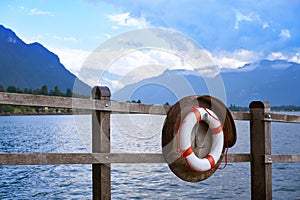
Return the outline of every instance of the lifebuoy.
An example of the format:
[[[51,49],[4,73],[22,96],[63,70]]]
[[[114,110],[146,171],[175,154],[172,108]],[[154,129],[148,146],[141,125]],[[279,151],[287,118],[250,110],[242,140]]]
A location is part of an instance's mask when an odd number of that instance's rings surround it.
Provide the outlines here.
[[[209,170],[215,167],[215,165],[219,160],[222,153],[224,143],[223,132],[223,128],[221,122],[218,118],[214,112],[204,107],[192,107],[191,111],[187,114],[181,122],[179,126],[178,132],[179,140],[179,148],[182,156],[192,171],[200,172],[204,172]],[[211,131],[212,135],[212,144],[211,149],[208,155],[203,158],[197,157],[193,151],[191,144],[191,135],[193,128],[198,122],[203,121],[207,123]]]

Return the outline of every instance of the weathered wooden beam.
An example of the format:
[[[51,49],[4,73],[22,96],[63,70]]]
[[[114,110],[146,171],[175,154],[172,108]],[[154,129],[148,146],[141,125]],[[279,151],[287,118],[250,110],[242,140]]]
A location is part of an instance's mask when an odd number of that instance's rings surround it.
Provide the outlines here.
[[[94,110],[92,113],[92,153],[110,153],[110,112],[101,110]],[[93,194],[93,200],[107,200],[111,199],[111,173],[110,164],[92,164],[92,172]],[[92,95],[93,99],[107,101],[105,105],[109,107],[110,98],[111,94],[109,88],[105,87],[95,86],[92,91]]]
[[[251,169],[251,199],[265,199],[272,200],[272,162],[264,162],[262,155],[271,155],[271,122],[262,120],[270,111],[270,105],[266,102],[255,101],[250,103],[250,111],[252,118],[250,121],[250,152],[252,156]]]
[[[98,162],[94,156],[94,154],[88,153],[17,153],[9,153],[5,154],[0,154],[0,165],[39,165],[60,164],[89,164],[98,163]],[[106,155],[102,155],[100,156],[104,156]]]
[[[106,109],[109,109],[110,108],[113,113],[120,113],[139,114],[147,114],[162,115],[166,115],[168,111],[170,108],[170,106],[166,106],[150,104],[131,103],[123,102],[119,102],[111,101],[111,106],[110,106]]]
[[[249,121],[251,118],[251,114],[248,112],[231,112],[232,115],[234,120],[245,120]]]
[[[12,93],[0,92],[0,104],[13,105],[33,106],[42,107],[65,108],[74,109],[97,110],[108,111],[114,113],[143,114],[166,115],[171,106],[152,105],[144,104],[112,101],[102,100],[84,99],[80,98],[58,97],[38,95]],[[270,114],[262,117],[265,121],[278,122],[296,123],[300,123],[300,116],[274,113],[268,113]],[[251,113],[247,112],[232,112],[233,120],[251,120]]]
[[[228,163],[245,162],[251,162],[252,158],[250,154],[228,154],[227,160]],[[223,156],[223,158],[222,162],[225,162],[226,160],[225,161],[225,156]]]
[[[65,108],[79,109],[108,111],[114,113],[120,113],[143,114],[165,115],[170,108],[170,106],[152,105],[135,103],[119,102],[101,99],[97,100],[93,99],[71,98],[67,97],[58,97],[38,95],[9,93],[0,92],[0,104],[12,105],[33,106],[42,107]]]
[[[265,163],[285,163],[296,162],[300,162],[300,154],[275,154],[271,155],[264,155],[264,159]]]
[[[109,111],[113,113],[143,114],[166,115],[171,106],[154,105],[133,103],[102,100],[84,99],[80,98],[58,97],[38,95],[12,93],[0,92],[0,104],[16,105],[31,106],[43,107],[64,108],[82,109],[91,110],[96,110]],[[264,120],[269,121],[277,122],[300,123],[300,116],[293,115],[281,114],[270,113],[270,115],[264,117]],[[232,112],[233,120],[250,120],[252,115],[248,112]]]
[[[273,113],[269,113],[265,115],[264,118],[265,121],[277,122],[294,123],[300,123],[300,116],[293,115],[281,114]]]
[[[40,165],[63,164],[99,164],[122,163],[166,163],[162,154],[152,153],[5,153],[0,155],[0,165]],[[251,154],[229,154],[227,160],[229,163],[238,162],[251,162]],[[292,155],[298,159],[299,159],[300,155]],[[225,156],[223,161],[225,163]],[[290,160],[291,162],[296,160]]]
[[[93,101],[86,99],[63,97],[46,96],[40,95],[22,94],[12,93],[0,92],[0,104],[16,105],[29,106],[51,107],[58,108],[72,108],[73,106],[76,108],[85,109],[92,109],[93,107]]]
[[[154,153],[2,153],[0,156],[0,165],[40,165],[63,164],[98,164],[121,163],[166,163],[162,154]],[[290,162],[300,162],[300,154],[276,154],[274,155],[265,155],[264,159],[266,163],[271,162],[275,163]],[[251,154],[228,154],[227,162],[231,163],[240,162],[251,162]],[[225,157],[223,157],[223,162],[225,162]]]
[[[162,154],[140,153],[139,154],[133,153],[18,153],[20,154],[12,153],[8,153],[4,154],[0,154],[0,165],[40,165],[63,164],[99,164],[122,163],[163,163],[165,162]]]

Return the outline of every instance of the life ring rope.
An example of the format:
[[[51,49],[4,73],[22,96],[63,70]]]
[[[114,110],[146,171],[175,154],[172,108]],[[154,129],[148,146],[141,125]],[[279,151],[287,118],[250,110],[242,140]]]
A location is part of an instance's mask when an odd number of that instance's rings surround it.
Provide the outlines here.
[[[214,169],[216,164],[221,156],[223,150],[224,140],[224,136],[225,134],[226,150],[226,155],[225,160],[227,160],[227,155],[228,149],[228,140],[226,135],[223,131],[221,120],[210,110],[202,106],[193,106],[189,112],[184,116],[183,120],[179,123],[176,136],[177,146],[178,151],[184,159],[187,165],[189,166],[190,170],[201,174]],[[196,124],[202,120],[206,122],[209,126],[213,139],[211,148],[210,153],[203,158],[198,158],[193,151],[191,144],[191,140],[190,138],[192,130]],[[225,168],[227,164],[227,161],[224,167]]]

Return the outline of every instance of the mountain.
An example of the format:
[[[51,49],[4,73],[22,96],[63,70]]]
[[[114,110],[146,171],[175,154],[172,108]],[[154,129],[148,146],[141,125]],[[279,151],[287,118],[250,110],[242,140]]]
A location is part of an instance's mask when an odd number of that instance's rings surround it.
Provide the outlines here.
[[[74,81],[76,80],[76,76],[67,70],[60,62],[58,56],[51,52],[39,43],[26,44],[11,30],[4,27],[5,26],[0,25],[0,82],[5,88],[10,85],[14,85],[20,89],[27,88],[35,89],[39,88],[43,85],[47,85],[49,89],[53,89],[57,85],[62,92],[65,92],[67,88],[73,89]],[[75,92],[82,94],[90,94],[91,88],[80,80],[77,80],[78,88]]]
[[[260,100],[269,101],[271,105],[277,106],[284,105],[300,105],[300,96],[298,92],[299,91],[298,87],[300,86],[300,65],[296,63],[279,60],[272,61],[268,60],[263,60],[243,67],[234,72],[223,73],[222,75],[226,88],[228,101],[240,105],[248,105],[249,102],[253,100]]]
[[[188,95],[197,94],[197,95],[210,94],[215,91],[225,89],[226,99],[227,106],[234,104],[240,106],[248,106],[251,101],[256,100],[269,101],[271,105],[275,106],[286,105],[300,105],[300,96],[298,92],[300,84],[300,65],[296,63],[279,60],[272,61],[268,60],[262,60],[257,62],[246,65],[238,69],[221,71],[220,75],[216,77],[206,77],[204,78],[193,72],[184,70],[168,70],[156,77],[146,79],[134,84],[129,85],[114,93],[112,98],[119,101],[135,100],[140,99],[142,103],[163,104],[167,102],[171,104]],[[217,81],[220,76],[222,81]],[[210,88],[207,88],[207,82]]]

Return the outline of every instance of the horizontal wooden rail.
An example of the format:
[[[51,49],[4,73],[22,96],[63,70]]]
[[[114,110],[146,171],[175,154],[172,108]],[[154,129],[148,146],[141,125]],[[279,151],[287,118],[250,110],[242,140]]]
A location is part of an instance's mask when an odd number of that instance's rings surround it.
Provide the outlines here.
[[[5,153],[0,155],[0,165],[39,165],[62,164],[99,164],[122,163],[166,163],[162,154],[148,153]],[[228,154],[228,162],[250,162],[251,158],[250,154]]]
[[[280,114],[274,113],[270,113],[266,115],[264,119],[266,121],[276,122],[293,123],[300,123],[300,116],[294,115]]]
[[[251,120],[251,114],[248,112],[231,112],[232,115],[234,120],[244,120],[248,121]]]
[[[44,107],[63,108],[82,109],[89,110],[93,110],[110,111],[114,113],[143,114],[166,115],[170,107],[171,106],[152,105],[136,103],[118,102],[114,101],[98,100],[64,97],[58,97],[38,95],[24,94],[10,93],[0,92],[0,104],[30,106]]]
[[[38,95],[12,93],[0,92],[0,104],[16,105],[31,106],[46,107],[61,108],[84,109],[89,110],[96,110],[109,111],[113,113],[141,114],[166,115],[171,106],[154,105],[134,103],[122,102],[100,100],[84,99],[80,98],[58,97]],[[277,122],[300,123],[300,116],[293,115],[281,114],[270,113],[270,115],[265,116],[264,120],[268,121]],[[251,114],[248,112],[232,112],[233,120],[245,120],[249,121],[251,118]]]
[[[281,163],[296,162],[300,162],[300,154],[274,154],[272,155],[264,155],[265,159],[264,158],[265,162],[266,163]]]
[[[162,154],[154,153],[2,153],[0,156],[0,165],[40,165],[63,164],[100,164],[123,163],[165,163],[165,161]],[[300,162],[300,154],[276,154],[272,155],[264,155],[265,164],[266,163],[297,162]],[[240,162],[251,162],[251,154],[228,154],[227,162],[231,163]],[[225,162],[225,156],[222,161]]]

